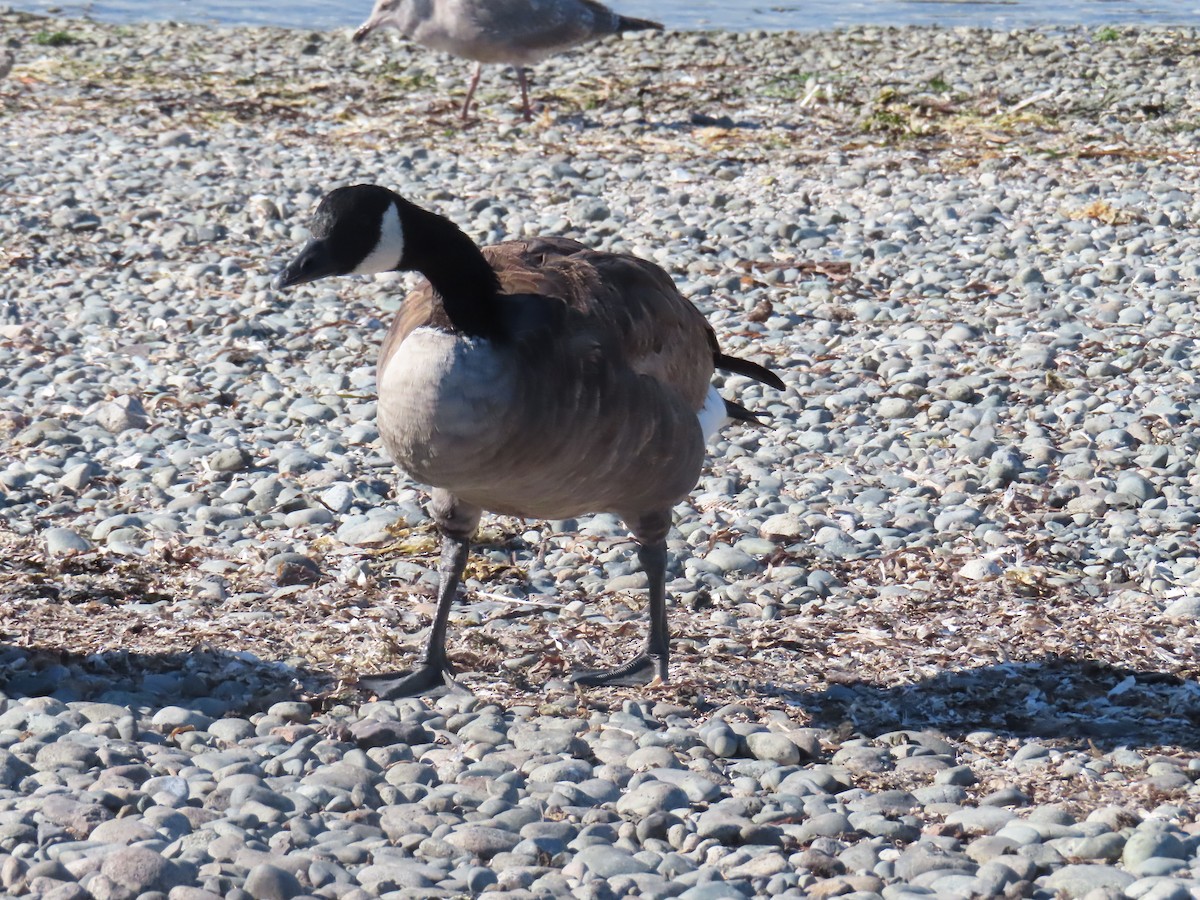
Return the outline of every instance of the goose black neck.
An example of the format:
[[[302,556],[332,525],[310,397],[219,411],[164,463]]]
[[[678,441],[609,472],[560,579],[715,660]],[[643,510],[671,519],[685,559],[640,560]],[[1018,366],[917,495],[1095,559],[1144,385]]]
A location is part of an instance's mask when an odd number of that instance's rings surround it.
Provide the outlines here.
[[[405,234],[404,268],[417,271],[426,277],[441,301],[448,318],[456,330],[468,335],[489,338],[499,336],[501,329],[496,298],[500,288],[497,275],[473,241],[447,219],[405,201],[401,209]]]

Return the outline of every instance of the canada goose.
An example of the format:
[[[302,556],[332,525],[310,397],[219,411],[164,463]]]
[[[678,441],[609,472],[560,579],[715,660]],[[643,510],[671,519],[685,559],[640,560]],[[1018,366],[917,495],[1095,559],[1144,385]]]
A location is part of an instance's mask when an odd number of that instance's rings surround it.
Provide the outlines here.
[[[615,512],[630,526],[649,585],[650,628],[644,651],[615,669],[577,673],[572,680],[587,685],[640,684],[668,677],[668,632],[665,593],[666,541],[673,506],[684,499],[699,479],[706,437],[728,418],[757,421],[744,407],[721,398],[709,381],[716,367],[783,389],[780,378],[756,363],[723,355],[707,320],[657,265],[630,255],[593,251],[570,239],[548,237],[506,242],[480,249],[451,222],[377,185],[336,188],[321,200],[310,223],[312,238],[274,280],[276,290],[334,275],[416,271],[426,278],[406,299],[383,341],[377,365],[379,431],[388,452],[413,479],[431,488],[430,512],[442,535],[437,609],[422,665],[411,673],[389,673],[360,681],[383,698],[415,695],[450,682],[451,670],[444,645],[448,618],[482,511],[539,519],[565,519],[591,512]]]
[[[525,68],[557,52],[603,36],[628,31],[652,29],[661,30],[663,26],[657,22],[621,16],[596,0],[377,0],[370,16],[356,31],[352,39],[357,43],[377,27],[393,27],[418,44],[476,62],[461,114],[465,121],[484,63],[500,63],[515,66],[521,93],[525,121],[531,119]]]

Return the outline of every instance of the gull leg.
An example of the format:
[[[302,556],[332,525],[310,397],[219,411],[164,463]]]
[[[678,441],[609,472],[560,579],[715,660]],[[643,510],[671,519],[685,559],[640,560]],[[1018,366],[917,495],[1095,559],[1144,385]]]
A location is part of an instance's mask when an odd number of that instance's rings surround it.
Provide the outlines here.
[[[465,122],[468,118],[471,102],[481,77],[482,63],[478,62],[475,65],[472,76],[469,82],[467,94],[461,112],[461,119]]]
[[[518,82],[521,90],[524,121],[531,121],[532,117],[528,94],[528,82],[525,68],[517,65],[516,70]]]

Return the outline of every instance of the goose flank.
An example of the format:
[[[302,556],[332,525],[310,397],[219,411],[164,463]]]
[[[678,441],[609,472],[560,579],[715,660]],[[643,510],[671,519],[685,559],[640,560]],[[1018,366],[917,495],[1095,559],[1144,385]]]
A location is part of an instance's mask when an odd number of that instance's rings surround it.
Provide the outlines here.
[[[660,23],[622,16],[596,0],[377,0],[368,19],[357,29],[352,39],[358,43],[377,28],[392,27],[418,44],[476,62],[460,116],[466,121],[484,62],[514,65],[521,92],[524,120],[531,119],[526,68],[551,55],[598,38],[627,31],[663,29]]]
[[[716,367],[783,389],[780,379],[761,365],[722,354],[707,320],[657,265],[630,255],[593,251],[573,240],[544,237],[479,248],[451,222],[375,185],[336,188],[322,199],[310,223],[312,238],[274,280],[278,290],[333,275],[417,271],[426,279],[406,297],[381,346],[377,367],[379,433],[390,455],[414,480],[430,488],[430,512],[442,536],[437,610],[421,666],[412,671],[363,678],[361,683],[385,699],[425,693],[453,679],[445,645],[448,618],[482,511],[530,518],[563,519],[595,512],[617,513],[633,533],[649,586],[649,631],[643,652],[614,669],[575,673],[573,680],[586,685],[641,684],[667,679],[669,652],[665,590],[666,542],[673,506],[685,498],[699,480],[706,436],[728,418],[757,421],[742,405],[721,398],[709,381]]]

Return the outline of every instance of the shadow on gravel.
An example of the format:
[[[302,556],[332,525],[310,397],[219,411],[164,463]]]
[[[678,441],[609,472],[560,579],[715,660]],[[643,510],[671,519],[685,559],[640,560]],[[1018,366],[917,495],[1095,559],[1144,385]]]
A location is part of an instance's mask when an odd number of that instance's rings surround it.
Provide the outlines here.
[[[713,116],[701,113],[693,113],[688,119],[681,118],[649,121],[643,120],[643,124],[649,129],[657,132],[686,133],[693,135],[699,129],[713,128],[728,131],[753,132],[762,131],[767,127],[764,123],[750,120],[736,120],[727,115]],[[562,114],[559,122],[560,126],[568,126],[584,130],[597,130],[609,127],[603,122],[584,113]],[[800,127],[796,125],[783,127]]]
[[[932,730],[958,737],[974,731],[988,731],[1018,739],[1077,740],[1108,750],[1124,745],[1171,745],[1200,750],[1200,684],[1166,672],[1134,670],[1071,657],[1051,656],[1043,659],[944,672],[930,679],[902,685],[885,687],[865,682],[844,680],[818,692],[776,686],[774,693],[808,710],[817,726],[834,727],[846,723],[871,735],[896,730]]]
[[[244,715],[268,708],[272,703],[309,696],[333,687],[328,675],[258,659],[254,654],[204,649],[183,652],[147,653],[115,651],[84,655],[56,651],[0,646],[0,692],[10,698],[51,696],[64,701],[108,702],[124,706],[158,709],[168,705],[192,709],[209,716]]]

